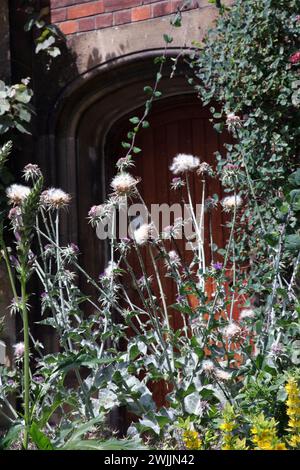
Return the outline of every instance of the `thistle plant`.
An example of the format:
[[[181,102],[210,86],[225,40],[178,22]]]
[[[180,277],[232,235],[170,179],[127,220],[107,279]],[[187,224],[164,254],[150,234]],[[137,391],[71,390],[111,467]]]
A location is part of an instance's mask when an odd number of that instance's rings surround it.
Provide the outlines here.
[[[250,337],[243,328],[232,321],[237,282],[233,286],[228,298],[225,294],[229,259],[234,257],[234,237],[239,210],[242,204],[241,198],[235,195],[222,201],[223,206],[232,217],[229,239],[222,262],[207,264],[204,248],[203,229],[206,195],[206,178],[214,176],[213,168],[192,155],[178,154],[174,159],[170,169],[176,176],[181,178],[181,185],[176,179],[176,187],[180,189],[188,207],[188,219],[193,227],[193,239],[187,237],[186,244],[191,248],[192,258],[190,262],[181,252],[177,242],[178,229],[182,230],[187,221],[176,220],[174,226],[166,227],[160,232],[155,225],[138,189],[138,181],[121,172],[114,178],[111,185],[114,190],[112,198],[105,203],[104,207],[120,207],[125,202],[134,204],[137,200],[144,208],[148,219],[134,230],[131,239],[112,241],[110,269],[105,279],[108,286],[118,293],[116,301],[125,324],[135,334],[128,337],[127,352],[120,356],[120,366],[137,377],[143,372],[142,383],[147,396],[151,397],[151,382],[161,380],[167,382],[166,398],[168,406],[156,411],[154,402],[148,398],[145,404],[133,398],[135,394],[127,390],[134,401],[132,409],[142,417],[136,427],[140,432],[150,428],[159,435],[161,430],[158,424],[158,417],[163,415],[170,424],[174,419],[200,414],[209,417],[210,407],[204,407],[203,397],[209,397],[211,406],[219,402],[233,399],[233,390],[239,388],[234,377],[239,373],[234,365],[235,354],[250,347]],[[190,174],[197,171],[202,186],[201,210],[199,217],[195,212],[190,185]],[[103,207],[90,210],[91,221],[96,224],[108,215]],[[174,284],[177,299],[166,298],[164,277]],[[182,330],[173,329],[171,316],[177,314],[181,317]],[[124,287],[126,272],[134,288],[134,293],[127,292]],[[214,295],[210,297],[207,292],[207,284],[212,278],[214,285]],[[147,270],[144,257],[147,252],[150,266]],[[213,235],[210,230],[211,249],[213,254]],[[118,401],[118,394],[112,384],[115,395]],[[139,270],[132,264],[135,259]]]
[[[34,221],[38,206],[43,181],[42,176],[35,184],[31,190],[29,187],[18,185],[13,185],[7,189],[7,194],[9,202],[13,207],[10,211],[10,216],[14,221],[13,226],[16,243],[16,252],[15,261],[16,273],[20,286],[20,296],[17,295],[17,289],[11,267],[11,263],[8,255],[8,251],[4,242],[2,229],[1,242],[3,255],[6,263],[14,297],[13,303],[21,316],[23,324],[23,341],[21,350],[21,344],[15,348],[15,353],[17,357],[23,357],[23,388],[24,400],[23,404],[24,410],[24,448],[27,449],[30,423],[30,370],[29,357],[30,353],[29,342],[28,298],[27,287],[28,280],[32,272],[32,259],[31,244],[34,233],[33,228]]]
[[[24,168],[24,178],[31,186],[14,184],[7,188],[7,197],[11,208],[8,215],[15,240],[16,249],[7,248],[2,238],[3,251],[11,281],[14,298],[11,307],[12,314],[20,314],[23,324],[23,341],[14,345],[15,371],[0,370],[1,384],[0,398],[7,407],[12,417],[5,415],[8,420],[18,431],[23,433],[23,448],[28,449],[29,439],[40,448],[46,449],[63,448],[74,449],[80,445],[86,448],[104,448],[102,440],[93,440],[89,444],[82,440],[78,441],[78,433],[66,440],[66,434],[59,436],[60,427],[54,429],[50,422],[56,412],[56,419],[66,426],[73,426],[75,421],[83,426],[84,433],[105,421],[106,415],[112,407],[105,397],[101,400],[95,396],[96,391],[100,396],[110,378],[108,370],[119,354],[116,346],[124,334],[122,326],[113,325],[111,307],[115,302],[112,296],[106,293],[108,287],[92,279],[78,264],[79,248],[73,243],[61,247],[59,230],[61,213],[66,209],[71,199],[69,195],[60,189],[52,188],[43,191],[43,177],[37,165],[29,164]],[[48,354],[44,352],[44,347],[30,332],[28,319],[30,307],[27,287],[29,278],[34,273],[42,284],[41,307],[43,317],[40,323],[52,327],[55,331],[59,340],[59,351]],[[77,277],[79,273],[86,281],[94,286],[99,296],[94,299],[82,293],[77,285]],[[23,400],[24,415],[24,427],[19,425],[20,413],[10,404],[9,393],[19,393]],[[65,382],[67,375],[73,373],[78,383],[78,390],[69,389]],[[106,444],[123,448],[130,448],[130,441],[117,443],[112,438]],[[30,369],[30,349],[35,356],[34,370]],[[93,313],[87,318],[84,309],[88,306],[92,307]],[[67,403],[69,410],[67,414],[64,408]],[[82,369],[90,371],[83,376]],[[135,445],[140,446],[139,440],[135,440]]]

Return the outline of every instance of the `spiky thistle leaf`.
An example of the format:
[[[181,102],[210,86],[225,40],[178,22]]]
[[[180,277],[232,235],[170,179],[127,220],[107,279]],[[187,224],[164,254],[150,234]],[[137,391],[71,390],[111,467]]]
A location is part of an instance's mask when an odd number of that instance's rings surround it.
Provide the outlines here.
[[[13,142],[9,141],[3,145],[0,149],[0,172],[1,170],[7,161],[12,149],[12,143]]]

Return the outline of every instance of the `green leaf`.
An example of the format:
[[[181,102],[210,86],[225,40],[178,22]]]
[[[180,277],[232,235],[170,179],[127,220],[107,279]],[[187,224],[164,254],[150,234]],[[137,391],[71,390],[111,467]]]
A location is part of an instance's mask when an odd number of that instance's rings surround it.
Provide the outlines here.
[[[140,120],[137,116],[133,117],[128,120],[133,124],[138,124]]]
[[[297,171],[291,174],[288,178],[289,181],[292,185],[297,187],[300,186],[300,169],[297,169]]]
[[[202,416],[201,398],[198,392],[193,392],[184,398],[184,403],[185,409],[188,414],[193,414],[198,416]]]
[[[175,16],[171,19],[170,24],[173,26],[177,27],[181,27],[182,23],[182,18],[181,13],[182,12],[178,11]]]
[[[156,419],[149,417],[146,416],[146,417],[140,420],[139,423],[140,427],[142,428],[141,431],[142,432],[149,430],[152,430],[155,434],[159,435],[160,433],[160,427],[157,422]]]
[[[3,115],[10,110],[10,105],[9,101],[3,98],[0,98],[0,116]]]
[[[102,414],[99,414],[98,416],[92,419],[81,425],[77,426],[69,440],[75,440],[79,437],[83,435],[92,429],[95,425],[96,424],[103,421],[104,418]]]
[[[272,232],[270,233],[266,233],[264,236],[264,238],[268,245],[272,246],[273,247],[277,246],[279,238],[279,236],[277,232]]]
[[[152,94],[153,90],[151,86],[145,86],[144,88],[144,92],[148,94]]]
[[[277,396],[277,400],[282,403],[286,401],[287,397],[287,393],[284,388],[280,388],[278,391]]]
[[[133,147],[133,152],[136,154],[141,152],[142,150],[138,147]]]
[[[293,235],[288,235],[285,240],[285,246],[288,251],[299,251],[300,249],[300,235],[296,234],[291,234]]]
[[[154,63],[155,65],[165,63],[166,61],[166,57],[164,56],[159,56],[158,58],[157,56],[154,60]]]
[[[54,58],[62,54],[61,53],[61,52],[59,48],[57,47],[50,47],[52,48],[48,48],[46,52],[47,52],[48,55]]]
[[[28,134],[29,135],[31,134],[23,125],[18,122],[16,122],[15,125],[16,129],[20,132],[24,134]]]
[[[55,38],[52,36],[51,36],[46,39],[42,41],[41,42],[38,38],[37,45],[35,51],[37,54],[42,51],[45,51],[51,47],[55,42]]]
[[[214,128],[217,132],[221,133],[223,131],[224,127],[224,123],[220,122],[222,123],[216,123],[214,124]]]
[[[44,428],[48,422],[50,418],[55,411],[62,403],[66,403],[61,396],[58,395],[54,400],[51,406],[45,406],[42,411],[42,415],[37,424],[38,424],[39,428]]]
[[[30,427],[29,433],[31,438],[38,448],[40,450],[54,450],[54,446],[52,444],[49,438],[40,430],[38,425],[34,422]]]
[[[290,192],[290,196],[292,204],[292,210],[295,211],[299,211],[300,209],[300,189],[295,189]]]
[[[88,440],[82,440],[78,439],[64,445],[61,449],[64,450],[108,450],[106,451],[115,450],[122,450],[126,451],[133,450],[142,450],[146,449],[139,439],[124,439],[120,440],[112,438],[105,441],[95,440],[94,439]]]
[[[10,428],[4,437],[1,437],[0,442],[0,450],[2,450],[9,449],[11,445],[12,444],[17,441],[20,437],[20,435],[24,427],[22,424],[15,424]]]
[[[128,142],[124,142],[124,140],[121,145],[122,145],[123,148],[127,149],[131,147],[131,146]]]
[[[132,344],[131,346],[130,344],[129,351],[129,356],[130,360],[134,360],[135,359],[139,356],[140,352],[138,346],[136,344]]]
[[[173,42],[173,37],[168,35],[169,34],[165,34],[163,35],[164,41],[168,44],[169,44]]]

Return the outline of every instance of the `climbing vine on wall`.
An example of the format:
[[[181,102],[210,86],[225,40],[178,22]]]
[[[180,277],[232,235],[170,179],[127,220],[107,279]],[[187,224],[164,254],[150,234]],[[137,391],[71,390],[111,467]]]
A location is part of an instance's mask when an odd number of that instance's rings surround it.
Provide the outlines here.
[[[270,271],[270,251],[282,241],[287,249],[285,261],[287,268],[290,258],[300,246],[298,213],[288,213],[288,206],[292,196],[295,205],[298,194],[290,192],[294,189],[295,177],[288,180],[289,175],[299,166],[300,72],[300,4],[298,0],[237,0],[230,9],[223,8],[215,28],[209,33],[204,43],[191,57],[192,77],[190,81],[195,86],[205,105],[211,105],[216,130],[221,132],[227,127],[234,135],[234,143],[226,146],[227,151],[225,159],[217,154],[219,173],[228,190],[238,188],[249,203],[241,218],[237,253],[243,263],[250,259],[253,274],[252,285],[261,294],[262,288],[261,283],[256,283],[259,275],[267,282]],[[285,234],[283,242],[281,235],[283,224]]]

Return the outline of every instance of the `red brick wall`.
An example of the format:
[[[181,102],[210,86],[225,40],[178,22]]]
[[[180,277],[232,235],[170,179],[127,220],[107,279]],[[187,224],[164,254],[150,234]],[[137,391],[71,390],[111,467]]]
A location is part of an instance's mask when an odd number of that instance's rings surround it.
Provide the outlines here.
[[[105,28],[149,19],[172,14],[180,7],[187,3],[183,0],[50,0],[51,16],[51,22],[57,24],[63,33],[67,35]],[[190,4],[186,9],[197,8],[197,0],[192,0]]]

